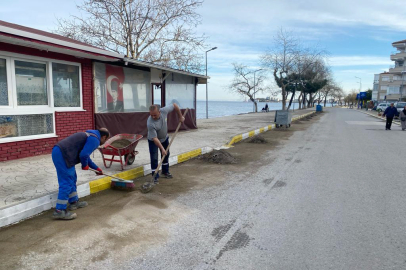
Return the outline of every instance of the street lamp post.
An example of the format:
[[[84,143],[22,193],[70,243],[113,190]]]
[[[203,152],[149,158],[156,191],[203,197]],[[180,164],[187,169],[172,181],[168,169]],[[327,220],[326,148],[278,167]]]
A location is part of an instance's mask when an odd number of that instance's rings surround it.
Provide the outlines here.
[[[208,119],[208,80],[206,79],[206,119]],[[213,50],[217,49],[217,47],[215,47],[211,48],[212,49],[206,51],[205,53],[206,65],[205,64],[206,68],[206,76],[207,78],[207,53]]]
[[[253,92],[254,99],[253,108],[253,112],[257,112],[255,110],[255,97],[256,85],[255,80],[256,82],[255,77],[255,73],[264,69],[261,69],[263,68],[256,70],[254,72],[254,94]]]
[[[402,71],[401,73],[402,79],[402,83],[400,87],[400,100],[398,101],[402,101],[403,97],[402,92],[403,94],[404,79],[406,71]]]
[[[362,83],[361,78],[360,78],[356,76],[354,77],[360,80],[359,84],[360,83],[359,98],[359,102],[357,103],[360,103],[361,99],[361,94],[360,96],[362,85]],[[359,108],[360,105],[358,104],[357,108]],[[362,107],[361,108],[362,110]]]

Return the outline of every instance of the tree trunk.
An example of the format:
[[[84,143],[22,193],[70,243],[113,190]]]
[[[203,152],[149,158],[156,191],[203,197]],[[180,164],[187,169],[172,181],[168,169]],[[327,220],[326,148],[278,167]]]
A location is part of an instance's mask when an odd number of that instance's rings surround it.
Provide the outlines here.
[[[286,102],[287,98],[286,93],[283,93],[282,96],[282,109],[285,110],[286,108]]]
[[[302,96],[303,94],[302,91],[298,99],[299,106],[299,110],[303,109],[302,108]]]
[[[289,106],[288,104],[287,110],[291,109],[290,108],[295,95],[295,90],[292,94],[291,98],[290,99]]]

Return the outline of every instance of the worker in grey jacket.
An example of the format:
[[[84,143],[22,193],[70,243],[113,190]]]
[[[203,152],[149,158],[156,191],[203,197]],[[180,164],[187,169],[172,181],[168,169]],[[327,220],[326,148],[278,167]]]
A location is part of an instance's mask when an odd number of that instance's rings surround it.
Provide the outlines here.
[[[151,105],[149,109],[150,115],[147,120],[148,136],[148,142],[150,154],[151,167],[152,175],[158,167],[158,148],[161,153],[161,157],[165,155],[162,165],[162,175],[167,178],[173,178],[169,171],[169,150],[167,153],[166,150],[169,144],[169,140],[167,122],[167,115],[174,110],[176,111],[180,120],[179,121],[183,123],[185,120],[178,105],[176,104],[171,104],[163,108],[159,108],[159,105]],[[158,182],[159,174],[155,174],[155,184],[159,183]]]

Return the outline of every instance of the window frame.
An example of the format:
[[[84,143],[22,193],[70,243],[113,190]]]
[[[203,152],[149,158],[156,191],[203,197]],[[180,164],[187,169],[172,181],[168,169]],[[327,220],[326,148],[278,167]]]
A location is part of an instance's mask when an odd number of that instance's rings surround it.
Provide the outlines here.
[[[12,91],[12,87],[9,86],[12,84],[12,80],[10,64],[10,57],[2,56],[0,53],[0,59],[5,59],[6,61],[6,71],[7,85],[8,101],[8,105],[0,105],[0,113],[2,109],[9,109],[13,108],[12,102],[14,99]]]
[[[46,58],[0,51],[0,58],[6,59],[7,74],[7,78],[10,82],[8,82],[9,106],[0,106],[0,114],[13,114],[17,110],[21,110],[27,112],[24,114],[31,114],[32,109],[46,113],[64,111],[87,111],[83,109],[83,94],[82,71],[81,63]],[[46,63],[47,75],[47,89],[48,105],[17,105],[17,92],[15,78],[15,69],[14,60],[41,63]],[[52,73],[52,63],[65,64],[79,67],[79,77],[80,99],[80,107],[55,107],[54,103],[53,82]]]
[[[50,93],[49,80],[48,76],[49,76],[48,72],[49,66],[48,68],[48,63],[45,61],[26,60],[19,58],[10,58],[11,62],[11,73],[13,85],[12,91],[14,95],[12,100],[13,108],[18,109],[22,108],[27,109],[32,109],[41,108],[39,109],[45,108],[43,109],[50,107],[50,99],[49,95]],[[18,98],[16,77],[15,68],[15,61],[25,62],[32,63],[41,64],[45,64],[46,71],[45,72],[47,77],[46,78],[46,83],[47,101],[48,105],[18,105]]]
[[[82,67],[81,63],[34,56],[8,52],[4,51],[0,51],[0,59],[6,59],[6,66],[8,97],[8,106],[0,106],[0,115],[24,115],[47,114],[52,114],[53,118],[53,133],[36,135],[14,137],[4,138],[0,138],[0,144],[19,141],[23,141],[48,138],[57,137],[56,132],[56,125],[55,121],[56,117],[56,112],[70,112],[87,111],[83,109],[83,94],[82,71]],[[20,61],[39,63],[46,64],[46,69],[47,95],[48,105],[18,105],[15,68],[15,60]],[[55,107],[54,104],[53,78],[52,73],[52,63],[64,64],[68,65],[77,66],[79,74],[80,107]]]

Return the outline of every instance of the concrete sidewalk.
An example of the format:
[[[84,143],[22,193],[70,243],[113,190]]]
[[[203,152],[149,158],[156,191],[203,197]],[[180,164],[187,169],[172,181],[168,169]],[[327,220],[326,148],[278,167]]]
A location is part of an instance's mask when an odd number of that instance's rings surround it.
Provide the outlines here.
[[[14,206],[48,194],[56,194],[58,187],[56,172],[52,162],[51,155],[42,155],[40,156],[4,162],[0,162],[0,210]],[[193,150],[200,148],[215,148],[223,146],[229,142],[236,135],[265,127],[273,123],[274,116],[274,112],[267,113],[253,113],[223,117],[208,119],[197,119],[198,130],[185,131],[178,134],[171,148],[171,156],[175,156]],[[146,139],[142,139],[139,143],[136,149],[139,153],[136,157],[135,161],[132,165],[125,168],[126,171],[149,164],[149,154],[148,145]],[[108,174],[122,173],[120,163],[115,163],[108,169],[104,168],[101,154],[96,150],[92,156],[93,161],[101,167]],[[94,173],[87,171],[81,171],[80,164],[76,167],[78,176],[78,191],[80,194],[79,185],[104,177],[97,177]],[[294,116],[302,115],[315,110],[314,107],[306,110],[295,111]]]

